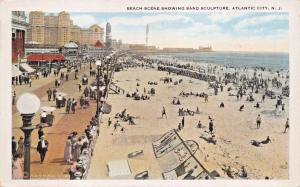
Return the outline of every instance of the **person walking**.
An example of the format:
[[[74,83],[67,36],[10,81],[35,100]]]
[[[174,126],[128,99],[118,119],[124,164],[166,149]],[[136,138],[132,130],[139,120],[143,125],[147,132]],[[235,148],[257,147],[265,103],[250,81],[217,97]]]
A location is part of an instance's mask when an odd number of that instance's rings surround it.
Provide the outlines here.
[[[71,106],[71,100],[69,97],[66,104],[66,113],[68,113],[69,114]]]
[[[197,128],[202,128],[202,124],[200,120],[199,119],[197,126]]]
[[[81,152],[81,148],[83,144],[82,141],[81,137],[79,137],[77,142],[76,142],[74,147],[75,151],[74,149],[73,161],[74,159],[76,161],[80,156]]]
[[[33,86],[32,85],[32,80],[33,79],[29,78],[29,87]]]
[[[48,142],[49,141],[45,140],[44,136],[42,136],[39,141],[37,147],[37,151],[40,155],[41,163],[42,164],[45,158],[46,154],[46,153],[48,150]]]
[[[210,119],[209,126],[209,131],[212,135],[213,134],[214,126],[213,128],[214,125],[212,119]]]
[[[283,133],[286,133],[286,131],[289,127],[289,118],[287,118],[287,120],[285,124],[285,128]]]
[[[179,132],[182,128],[181,123],[179,123],[178,126],[178,130]]]
[[[261,124],[261,118],[259,113],[256,120],[257,128],[258,129],[259,129]]]
[[[108,125],[110,128],[110,126],[112,122],[110,118],[108,120]]]
[[[65,144],[64,155],[64,161],[70,163],[71,163],[72,157],[72,147],[71,136],[68,136],[68,137]]]
[[[55,79],[55,88],[59,87],[58,86],[58,81],[59,80]]]
[[[117,127],[120,126],[118,119],[115,124],[114,122],[114,131],[117,130]]]
[[[83,105],[85,105],[85,101],[83,97],[84,96],[81,96],[79,101],[81,109],[84,108],[86,107]]]
[[[71,107],[73,114],[75,113],[77,103],[75,99],[73,98],[72,102]]]
[[[40,123],[46,123],[47,121],[47,115],[46,111],[42,111],[40,115]]]
[[[162,119],[164,115],[167,119],[167,113],[166,115],[165,107],[163,107],[162,113],[162,117],[161,117]]]
[[[57,90],[54,88],[52,92],[53,96],[53,101],[57,100],[56,99],[56,96]]]
[[[265,98],[265,94],[263,95],[262,96],[262,102],[264,102]]]
[[[282,107],[282,112],[285,112],[285,104],[283,102]]]
[[[38,132],[38,139],[41,139],[42,136],[44,136],[44,133],[42,129],[42,126],[40,126]]]
[[[205,94],[204,99],[205,99],[205,103],[208,102],[208,96],[209,95]]]
[[[181,122],[182,130],[184,128],[185,120],[185,118],[183,117]]]
[[[49,101],[51,101],[52,92],[50,88],[47,90],[48,100]]]
[[[12,104],[15,105],[16,99],[16,92],[14,90],[12,100]]]

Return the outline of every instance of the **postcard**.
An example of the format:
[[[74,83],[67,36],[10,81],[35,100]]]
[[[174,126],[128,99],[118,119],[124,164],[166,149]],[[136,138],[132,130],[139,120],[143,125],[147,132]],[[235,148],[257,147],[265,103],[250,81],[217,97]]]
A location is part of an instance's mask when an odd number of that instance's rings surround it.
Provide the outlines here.
[[[58,184],[62,186],[174,186],[254,186],[300,186],[298,137],[299,89],[297,83],[299,72],[300,15],[297,11],[300,7],[300,1],[248,1],[213,2],[209,1],[125,1],[121,4],[114,1],[91,0],[87,1],[29,1],[1,1],[1,41],[0,45],[1,63],[1,128],[1,147],[2,151],[0,184],[4,186],[52,186]]]

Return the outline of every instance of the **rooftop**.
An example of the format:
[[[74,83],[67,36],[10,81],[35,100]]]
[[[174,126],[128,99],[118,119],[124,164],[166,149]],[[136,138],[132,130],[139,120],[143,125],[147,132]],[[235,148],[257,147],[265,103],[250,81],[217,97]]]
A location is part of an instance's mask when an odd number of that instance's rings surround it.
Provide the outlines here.
[[[74,42],[70,42],[68,43],[67,43],[63,46],[66,48],[78,48],[78,45]]]

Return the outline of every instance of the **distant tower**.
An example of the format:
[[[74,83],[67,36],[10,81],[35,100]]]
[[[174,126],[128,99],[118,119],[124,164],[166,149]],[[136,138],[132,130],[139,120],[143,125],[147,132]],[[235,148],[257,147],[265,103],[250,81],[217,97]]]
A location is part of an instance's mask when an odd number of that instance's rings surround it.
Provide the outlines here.
[[[149,29],[149,25],[147,23],[146,28],[146,46],[148,46],[148,41]]]
[[[111,46],[111,25],[108,21],[107,23],[106,26],[106,38],[105,43],[106,41],[106,48],[110,48]]]

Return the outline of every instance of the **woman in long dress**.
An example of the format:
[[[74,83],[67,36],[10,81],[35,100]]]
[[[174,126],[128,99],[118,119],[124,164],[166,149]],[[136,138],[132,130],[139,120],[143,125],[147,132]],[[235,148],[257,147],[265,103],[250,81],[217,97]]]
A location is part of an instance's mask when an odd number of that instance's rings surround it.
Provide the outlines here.
[[[66,113],[69,113],[70,111],[71,106],[71,102],[70,97],[67,101],[66,108]]]
[[[75,112],[75,110],[76,104],[77,104],[75,99],[73,98],[71,106],[71,109],[74,115]]]
[[[23,172],[21,160],[20,155],[16,154],[13,159],[12,168],[12,179],[23,179]]]
[[[79,157],[81,153],[81,149],[82,145],[83,145],[80,137],[79,137],[77,142],[75,144],[75,149],[73,159],[76,161]]]
[[[69,162],[67,163],[71,163],[72,155],[72,149],[71,136],[68,136],[68,140],[67,138],[64,151],[64,161]]]

